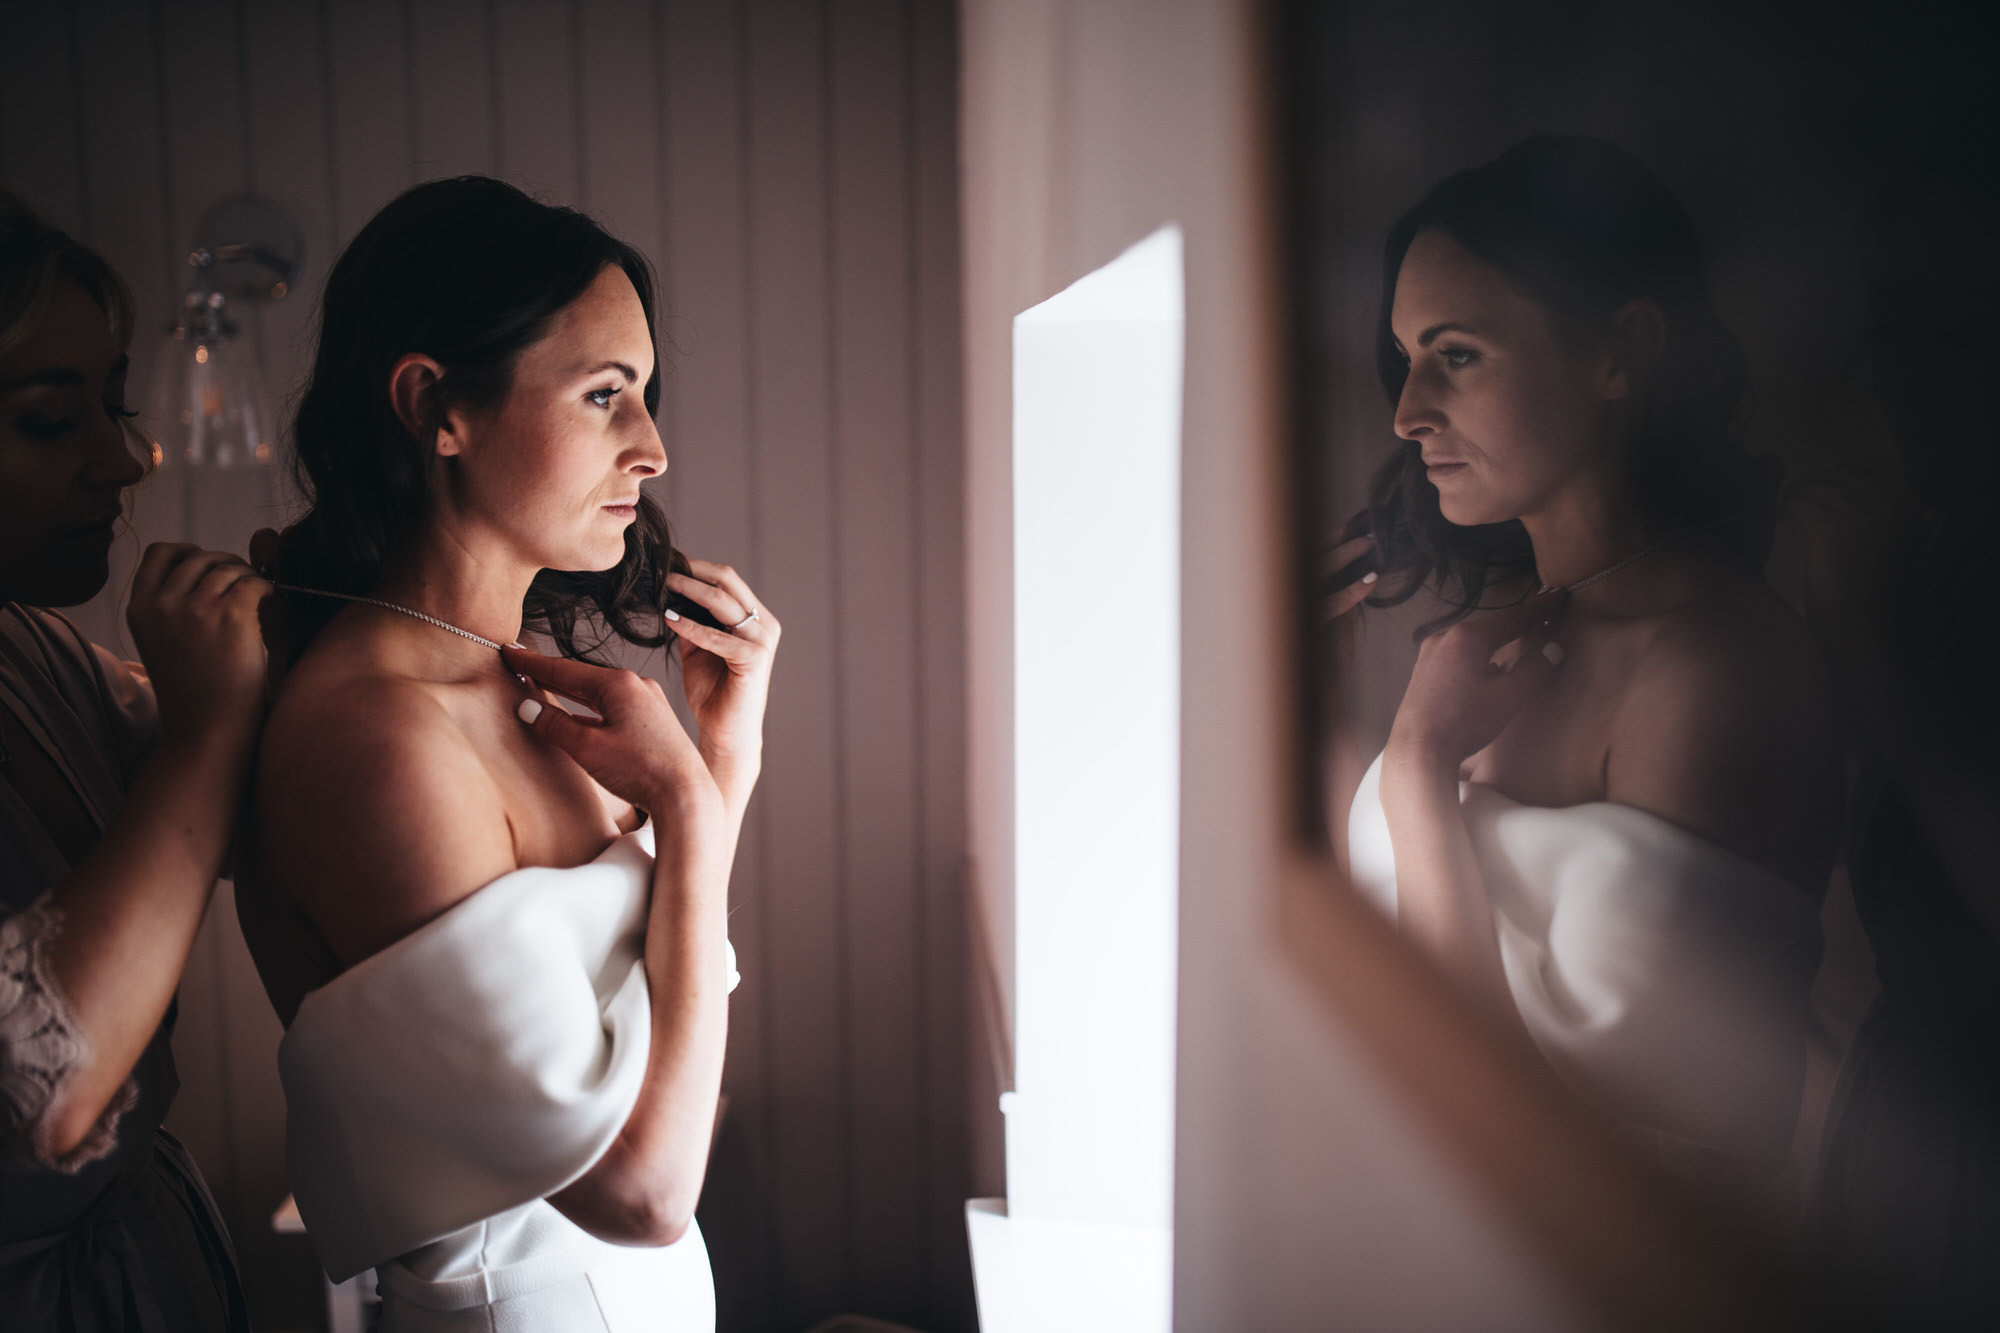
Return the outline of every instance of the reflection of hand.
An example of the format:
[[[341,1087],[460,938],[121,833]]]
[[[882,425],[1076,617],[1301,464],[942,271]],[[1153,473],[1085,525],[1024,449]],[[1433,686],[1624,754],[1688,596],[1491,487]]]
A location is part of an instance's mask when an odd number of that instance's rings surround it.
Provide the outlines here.
[[[700,731],[700,750],[731,808],[740,815],[761,766],[762,726],[775,654],[783,628],[733,568],[705,561],[689,560],[690,575],[668,574],[669,588],[707,609],[727,629],[714,629],[687,617],[674,617],[667,622],[683,643],[681,671],[684,691]]]
[[[1425,639],[1392,728],[1389,748],[1409,760],[1455,766],[1492,742],[1532,695],[1551,680],[1563,656],[1560,646],[1550,637],[1553,623],[1567,602],[1568,593],[1561,589],[1529,598],[1517,606],[1481,613]]]
[[[1908,555],[1914,534],[1914,507],[1898,473],[1888,461],[1872,458],[1808,477],[1786,490],[1784,517],[1800,526],[1804,559],[1804,610],[1809,624],[1825,646],[1837,652],[1859,647],[1889,634],[1900,564]]]
[[[1372,535],[1365,534],[1335,546],[1323,559],[1320,585],[1323,590],[1320,605],[1321,623],[1331,623],[1353,611],[1374,591],[1379,576],[1373,569],[1351,579],[1345,577],[1375,549]]]
[[[248,747],[254,736],[266,703],[266,655],[259,629],[259,607],[272,588],[236,556],[183,544],[154,543],[145,550],[134,576],[127,619],[159,702],[163,743],[170,745],[220,738]]]
[[[1330,633],[1329,662],[1336,675],[1346,672],[1354,654],[1354,611],[1375,591],[1378,578],[1377,572],[1370,569],[1356,577],[1357,567],[1372,558],[1375,543],[1372,535],[1365,534],[1334,546],[1323,558],[1319,572],[1320,618]]]

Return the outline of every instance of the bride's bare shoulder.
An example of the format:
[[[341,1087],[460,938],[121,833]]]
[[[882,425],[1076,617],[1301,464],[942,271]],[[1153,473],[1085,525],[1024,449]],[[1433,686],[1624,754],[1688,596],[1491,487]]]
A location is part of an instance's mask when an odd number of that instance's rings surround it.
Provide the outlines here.
[[[1763,580],[1746,570],[1742,577],[1716,581],[1709,594],[1664,618],[1650,638],[1618,709],[1607,769],[1607,785],[1615,799],[1650,810],[1807,883],[1825,872],[1818,864],[1838,810],[1841,742],[1832,685],[1802,620]]]
[[[487,882],[515,868],[512,842],[501,796],[486,765],[432,687],[422,682],[356,670],[314,670],[309,662],[279,693],[261,741],[256,794],[260,854],[269,889],[283,894],[310,917],[344,966],[350,966],[414,930]]]

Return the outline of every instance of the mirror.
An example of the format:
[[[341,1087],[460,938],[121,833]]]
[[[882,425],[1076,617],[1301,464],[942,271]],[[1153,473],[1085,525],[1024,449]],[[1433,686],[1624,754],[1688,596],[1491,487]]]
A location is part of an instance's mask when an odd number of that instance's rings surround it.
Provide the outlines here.
[[[1989,758],[2000,739],[2000,686],[1993,663],[1995,425],[1985,400],[2000,322],[2000,177],[1992,43],[1969,14],[1797,7],[1290,5],[1279,6],[1291,397],[1299,502],[1300,826],[1509,1037],[1527,1041],[1667,1173],[1755,1200],[1774,1225],[1809,1236],[1826,1274],[1936,1319],[1996,1318],[2000,1286],[1985,1259],[2000,1242],[2000,844]]]

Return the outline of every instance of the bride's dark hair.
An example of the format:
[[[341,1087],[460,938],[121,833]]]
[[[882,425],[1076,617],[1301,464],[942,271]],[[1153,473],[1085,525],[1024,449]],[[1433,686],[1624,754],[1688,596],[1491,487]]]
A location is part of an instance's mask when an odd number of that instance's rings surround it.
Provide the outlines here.
[[[1394,338],[1390,320],[1398,276],[1408,249],[1420,232],[1440,230],[1548,309],[1559,336],[1582,345],[1610,335],[1614,314],[1633,299],[1650,298],[1665,315],[1666,341],[1658,361],[1636,388],[1627,447],[1637,492],[1660,515],[1682,526],[1714,525],[1715,536],[1759,568],[1769,552],[1778,475],[1774,459],[1752,459],[1734,432],[1747,375],[1741,347],[1713,306],[1694,223],[1664,183],[1633,155],[1607,141],[1544,134],[1518,143],[1487,164],[1459,172],[1433,187],[1391,227],[1384,249],[1382,298],[1375,345],[1378,372],[1393,406],[1400,400],[1409,367]],[[1461,527],[1444,518],[1416,443],[1404,441],[1375,474],[1367,507],[1348,522],[1342,539],[1373,533],[1379,586],[1369,605],[1396,606],[1431,584],[1452,609],[1418,631],[1425,634],[1471,614],[1489,587],[1515,582],[1534,573],[1533,550],[1519,520]]]
[[[328,278],[321,304],[317,354],[293,421],[293,474],[311,508],[281,536],[275,574],[284,583],[359,596],[372,590],[386,558],[426,515],[432,495],[432,444],[447,411],[494,409],[506,399],[518,357],[610,266],[623,270],[639,296],[655,345],[654,369],[643,390],[648,411],[657,412],[660,390],[654,278],[646,258],[579,211],[545,204],[498,180],[470,175],[418,185],[389,203],[350,241]],[[620,563],[602,572],[541,571],[524,599],[524,627],[548,635],[563,655],[588,659],[612,635],[649,648],[664,644],[665,572],[686,572],[657,502],[642,494]],[[431,356],[443,367],[423,430],[414,434],[397,418],[388,391],[392,366],[409,352]],[[285,596],[285,633],[294,658],[344,603],[291,593]],[[597,626],[589,643],[578,644],[579,621]]]

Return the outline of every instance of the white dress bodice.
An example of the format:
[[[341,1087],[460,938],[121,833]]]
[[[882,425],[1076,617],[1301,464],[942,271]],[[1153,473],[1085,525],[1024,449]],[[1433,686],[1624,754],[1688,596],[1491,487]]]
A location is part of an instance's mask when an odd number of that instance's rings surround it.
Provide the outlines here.
[[[589,1170],[618,1135],[638,1097],[650,1052],[650,1001],[642,954],[654,856],[651,824],[618,839],[589,864],[569,869],[529,868],[505,875],[305,998],[279,1049],[287,1103],[287,1165],[302,1218],[329,1275],[338,1281],[375,1266],[384,1300],[385,1330],[533,1329],[561,1333],[712,1333],[714,1288],[699,1230],[663,1248],[615,1246],[589,1235],[545,1201]]]
[[[1591,1099],[1632,1125],[1722,1154],[1753,1178],[1775,1179],[1784,1169],[1800,1104],[1810,1023],[1809,996],[1822,948],[1818,907],[1789,880],[1650,813],[1607,801],[1555,809],[1521,805],[1482,783],[1461,783],[1464,816],[1492,907],[1507,982],[1525,1027],[1550,1061]],[[1380,756],[1366,773],[1349,812],[1349,853],[1354,884],[1393,918],[1396,912],[1395,855],[1380,799]]]

